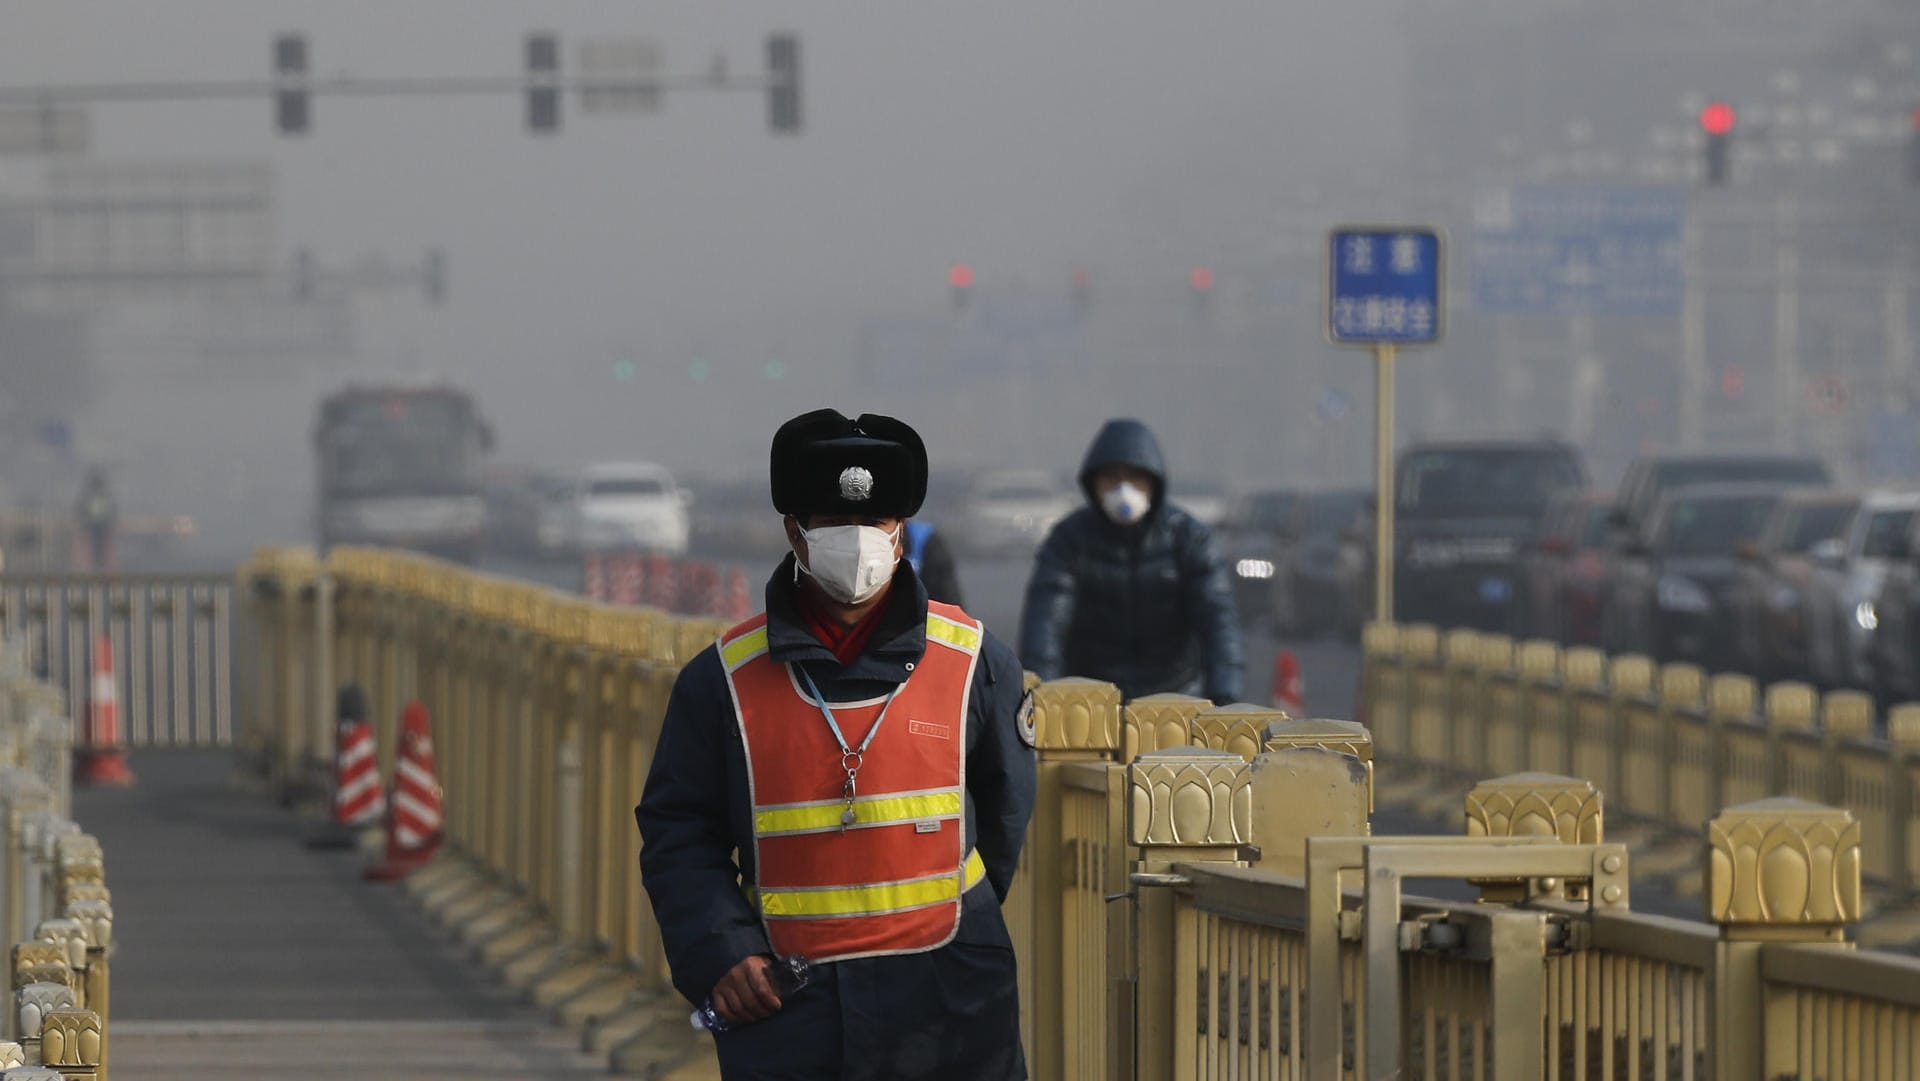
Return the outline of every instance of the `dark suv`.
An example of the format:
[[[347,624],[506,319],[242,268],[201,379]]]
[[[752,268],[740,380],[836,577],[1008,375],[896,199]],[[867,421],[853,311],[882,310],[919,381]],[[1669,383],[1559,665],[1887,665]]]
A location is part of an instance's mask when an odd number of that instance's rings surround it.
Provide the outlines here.
[[[1558,440],[1425,443],[1411,446],[1399,456],[1396,475],[1395,616],[1400,620],[1512,633],[1523,631],[1527,609],[1520,553],[1536,532],[1548,501],[1554,494],[1583,487],[1586,476],[1577,451]]]

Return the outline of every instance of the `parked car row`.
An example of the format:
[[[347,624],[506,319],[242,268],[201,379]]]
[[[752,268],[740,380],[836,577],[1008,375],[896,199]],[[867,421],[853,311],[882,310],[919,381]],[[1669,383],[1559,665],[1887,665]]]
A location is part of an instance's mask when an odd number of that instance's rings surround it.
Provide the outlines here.
[[[1766,455],[1651,456],[1632,465],[1616,493],[1567,492],[1550,500],[1522,559],[1528,597],[1524,614],[1507,631],[1700,665],[1711,671],[1742,672],[1765,682],[1797,678],[1824,688],[1849,687],[1870,691],[1886,702],[1920,699],[1920,490],[1851,491],[1832,487],[1825,465],[1810,457]],[[1436,623],[1462,624],[1435,612]]]

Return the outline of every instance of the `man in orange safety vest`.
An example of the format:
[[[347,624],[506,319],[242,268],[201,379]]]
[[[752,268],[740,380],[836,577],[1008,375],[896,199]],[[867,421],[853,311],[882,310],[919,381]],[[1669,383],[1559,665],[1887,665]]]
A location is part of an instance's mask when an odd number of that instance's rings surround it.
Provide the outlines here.
[[[675,983],[714,1032],[723,1078],[1017,1080],[1025,1077],[1013,951],[999,907],[1011,884],[1035,792],[1031,705],[1014,652],[959,607],[932,602],[902,550],[903,528],[925,499],[928,468],[924,444],[911,427],[891,417],[818,410],[787,421],[772,440],[770,487],[792,549],[767,583],[765,612],[737,625],[688,663],[676,680],[636,819],[642,836],[641,868]]]

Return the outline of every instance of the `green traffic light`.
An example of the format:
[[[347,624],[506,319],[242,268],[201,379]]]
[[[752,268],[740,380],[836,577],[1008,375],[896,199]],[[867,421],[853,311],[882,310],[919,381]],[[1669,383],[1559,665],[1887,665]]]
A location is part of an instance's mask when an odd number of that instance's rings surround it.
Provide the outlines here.
[[[767,379],[776,381],[785,379],[787,369],[785,363],[781,360],[775,359],[767,362],[764,371]]]
[[[615,379],[620,382],[631,382],[637,377],[637,363],[631,359],[622,359],[615,362],[613,366],[613,374]]]
[[[688,366],[688,377],[695,382],[704,382],[711,374],[711,365],[704,359],[696,359]]]

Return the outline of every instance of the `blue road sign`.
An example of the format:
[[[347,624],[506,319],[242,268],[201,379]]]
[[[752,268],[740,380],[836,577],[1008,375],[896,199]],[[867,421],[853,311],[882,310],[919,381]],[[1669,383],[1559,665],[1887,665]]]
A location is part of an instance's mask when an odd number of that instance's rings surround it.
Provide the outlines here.
[[[1425,227],[1341,227],[1330,232],[1328,334],[1335,344],[1426,344],[1439,340],[1443,315],[1441,242],[1437,230]]]
[[[1471,271],[1474,305],[1481,311],[1502,314],[1671,315],[1679,313],[1684,290],[1682,247],[1688,193],[1682,188],[1653,186],[1526,185],[1487,193],[1476,202]]]

